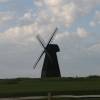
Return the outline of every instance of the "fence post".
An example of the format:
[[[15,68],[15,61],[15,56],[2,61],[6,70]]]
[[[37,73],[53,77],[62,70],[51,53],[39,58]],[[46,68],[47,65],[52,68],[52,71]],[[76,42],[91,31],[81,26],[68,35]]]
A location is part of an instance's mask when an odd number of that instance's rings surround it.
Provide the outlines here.
[[[48,92],[48,100],[52,100],[51,99],[52,95],[51,97],[51,92]]]

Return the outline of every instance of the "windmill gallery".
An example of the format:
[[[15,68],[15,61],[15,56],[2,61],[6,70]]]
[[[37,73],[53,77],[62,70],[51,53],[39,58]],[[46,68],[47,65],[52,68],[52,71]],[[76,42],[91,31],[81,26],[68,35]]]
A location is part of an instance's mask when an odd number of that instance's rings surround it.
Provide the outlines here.
[[[41,78],[52,77],[61,77],[61,75],[58,62],[57,55],[56,53],[60,51],[59,47],[57,47],[59,46],[55,44],[51,44],[51,42],[55,35],[57,31],[57,27],[54,32],[52,34],[46,46],[44,45],[43,41],[39,35],[37,35],[37,39],[40,43],[44,49],[44,50],[39,57],[33,67],[34,68],[36,68],[37,65],[44,54],[45,52],[45,56],[43,65],[41,74]]]

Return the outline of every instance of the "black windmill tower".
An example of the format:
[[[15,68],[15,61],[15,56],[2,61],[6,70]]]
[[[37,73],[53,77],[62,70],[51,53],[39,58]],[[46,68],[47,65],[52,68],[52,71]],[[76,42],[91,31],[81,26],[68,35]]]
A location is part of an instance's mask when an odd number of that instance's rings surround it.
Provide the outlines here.
[[[61,77],[61,75],[58,62],[57,55],[56,53],[60,51],[59,47],[57,47],[59,46],[55,44],[51,44],[51,42],[53,39],[57,31],[57,27],[54,32],[52,34],[47,44],[46,45],[45,47],[44,42],[38,34],[37,37],[37,38],[40,43],[44,49],[44,50],[41,54],[39,58],[37,60],[33,67],[36,68],[37,65],[44,53],[45,53],[45,56],[43,65],[41,74],[41,78],[52,77]]]

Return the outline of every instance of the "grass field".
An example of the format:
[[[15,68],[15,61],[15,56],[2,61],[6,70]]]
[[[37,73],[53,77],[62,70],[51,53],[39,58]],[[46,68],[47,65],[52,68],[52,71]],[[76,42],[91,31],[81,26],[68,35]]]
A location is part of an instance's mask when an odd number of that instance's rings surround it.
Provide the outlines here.
[[[46,79],[33,79],[25,78],[9,79],[1,79],[0,82],[0,97],[13,97],[26,96],[43,95],[47,95],[48,92],[51,92],[53,96],[54,95],[62,94],[79,95],[96,94],[100,94],[100,77],[89,77],[85,78],[62,78]],[[72,100],[74,99],[69,99]],[[94,99],[97,100],[99,99]],[[62,100],[64,100],[63,98]]]
[[[52,100],[100,100],[100,98],[89,98],[79,99],[67,98],[55,99],[52,98]],[[40,99],[43,100],[48,100],[46,99]]]
[[[54,100],[100,100],[100,98],[82,98],[84,99],[80,98],[82,99],[69,98],[63,98],[59,99],[51,99]],[[45,100],[47,100],[46,98]]]
[[[100,100],[100,98],[80,98],[80,99],[75,99],[75,98],[59,98],[59,99],[57,98],[57,99],[54,98],[51,98],[51,100]],[[23,100],[23,99],[6,99],[6,100]],[[35,99],[25,99],[25,100],[35,100]],[[47,99],[38,99],[38,100],[47,100]],[[0,99],[0,100],[3,100],[3,99]],[[4,99],[5,100],[5,99]]]

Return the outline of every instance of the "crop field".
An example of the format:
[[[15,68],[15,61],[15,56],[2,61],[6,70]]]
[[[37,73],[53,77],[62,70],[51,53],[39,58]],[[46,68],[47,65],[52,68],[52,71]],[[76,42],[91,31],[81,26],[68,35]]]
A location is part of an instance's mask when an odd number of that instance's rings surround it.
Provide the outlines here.
[[[48,92],[51,92],[52,95],[62,95],[60,94],[65,95],[100,95],[100,77],[87,77],[85,78],[61,78],[45,79],[39,79],[25,78],[9,79],[1,79],[0,82],[0,97],[14,97],[31,96],[42,96],[40,95],[44,96],[47,95]],[[77,99],[68,99],[69,100],[75,100]],[[94,100],[96,100],[100,100],[100,98],[98,99],[97,97],[97,99]],[[63,97],[61,100],[65,100]],[[81,100],[86,100],[88,100],[86,99],[82,99]],[[88,99],[89,100],[93,100],[95,99]],[[80,100],[80,99],[78,99],[76,100]],[[59,100],[61,99],[56,99]]]

